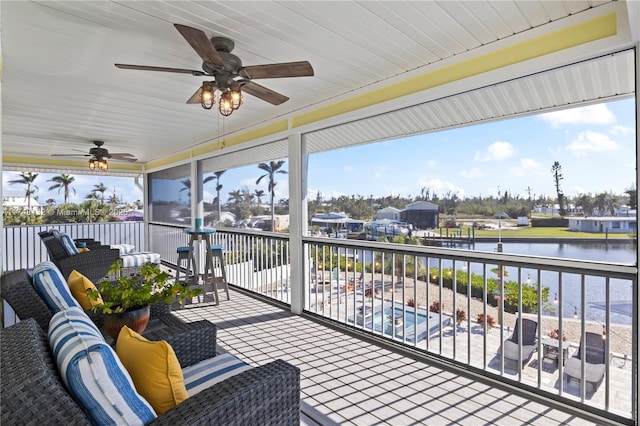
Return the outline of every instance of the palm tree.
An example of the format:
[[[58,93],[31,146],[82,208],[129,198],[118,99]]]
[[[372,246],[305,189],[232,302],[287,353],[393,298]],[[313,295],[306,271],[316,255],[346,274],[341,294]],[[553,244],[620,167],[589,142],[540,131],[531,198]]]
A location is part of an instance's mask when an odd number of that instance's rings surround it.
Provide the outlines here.
[[[180,190],[180,192],[187,191],[188,191],[187,194],[190,198],[191,194],[191,183],[190,178],[186,178],[186,179],[179,181],[181,182],[183,186]]]
[[[99,201],[100,199],[100,198],[96,192],[93,191],[91,192],[85,196],[85,199],[95,201]],[[103,205],[103,202],[102,203]]]
[[[221,175],[227,171],[225,170],[221,171],[214,172],[214,175],[206,177],[203,181],[203,184],[207,183],[215,179],[216,181],[216,185],[215,189],[217,194],[214,203],[217,204],[218,215],[217,218],[219,222],[221,219],[221,211],[220,192],[223,187],[220,183],[220,179]]]
[[[259,209],[259,213],[261,213],[262,196],[263,197],[265,193],[263,190],[255,190],[254,193],[255,198]]]
[[[243,193],[239,190],[234,190],[230,192],[229,193],[229,198],[228,202],[238,205],[241,205],[244,200]]]
[[[256,182],[257,186],[263,178],[268,177],[269,182],[268,185],[268,189],[270,196],[271,220],[271,231],[275,230],[274,215],[274,198],[275,194],[274,190],[276,185],[275,176],[278,173],[283,174],[287,174],[287,171],[281,170],[279,169],[284,165],[285,161],[283,160],[276,161],[272,161],[268,164],[266,163],[262,163],[258,164],[258,168],[266,172],[266,173],[258,178]]]
[[[62,175],[52,177],[51,179],[47,180],[47,182],[54,182],[56,183],[47,189],[50,191],[54,189],[58,189],[58,194],[62,188],[64,190],[64,202],[66,205],[69,195],[69,189],[73,190],[73,193],[76,194],[76,190],[73,188],[71,188],[71,184],[75,181],[75,177],[65,174],[60,174]]]
[[[115,190],[113,194],[113,195],[109,197],[107,201],[115,208],[119,203],[120,205],[120,201],[118,198],[115,192]]]
[[[26,185],[25,199],[27,200],[28,208],[30,211],[31,203],[31,199],[32,195],[38,188],[34,183],[34,182],[38,175],[38,173],[26,172],[21,172],[19,178],[12,180],[7,183],[12,184],[21,184]]]
[[[561,164],[557,161],[555,161],[552,166],[551,170],[554,180],[554,186],[555,184],[559,205],[560,215],[564,217],[566,213],[564,206],[564,195],[560,187],[560,182],[563,178],[562,172],[562,168]]]
[[[102,182],[97,185],[94,185],[94,189],[91,191],[95,194],[96,192],[100,192],[101,194],[100,198],[99,198],[102,204],[104,204],[104,200],[105,200],[104,194],[108,188],[107,188]]]

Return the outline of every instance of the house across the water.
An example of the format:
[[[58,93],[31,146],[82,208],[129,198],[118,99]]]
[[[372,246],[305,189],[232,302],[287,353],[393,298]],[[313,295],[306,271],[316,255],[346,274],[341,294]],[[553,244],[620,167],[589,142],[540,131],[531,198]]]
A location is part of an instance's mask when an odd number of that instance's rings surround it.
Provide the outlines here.
[[[637,216],[629,217],[615,216],[597,217],[569,217],[569,230],[574,231],[600,233],[633,233],[637,231]]]

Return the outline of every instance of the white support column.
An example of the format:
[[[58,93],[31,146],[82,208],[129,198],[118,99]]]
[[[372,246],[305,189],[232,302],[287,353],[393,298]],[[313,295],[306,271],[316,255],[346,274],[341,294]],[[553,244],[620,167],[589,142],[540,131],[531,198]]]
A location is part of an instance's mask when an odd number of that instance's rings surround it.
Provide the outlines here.
[[[632,395],[632,412],[637,423],[640,415],[640,411],[638,399],[640,398],[640,362],[638,359],[640,355],[640,314],[639,310],[640,294],[640,277],[637,277],[634,291],[635,303],[633,303],[632,320],[635,327],[635,335],[632,340],[633,367],[632,365],[633,376],[632,379],[634,395]],[[638,93],[638,84],[640,81],[640,43],[636,42],[635,51],[635,65],[636,81],[635,92],[635,107],[636,117],[635,121],[636,129],[636,206],[637,207],[638,196],[637,192],[640,179],[640,101]],[[640,7],[636,4],[632,6],[636,14],[640,16]],[[640,252],[638,252],[636,265],[640,265]],[[637,37],[638,29],[635,29]]]
[[[291,312],[295,314],[301,314],[304,307],[305,274],[303,268],[305,259],[302,241],[302,237],[306,234],[308,229],[307,186],[307,157],[304,137],[299,134],[291,134],[288,139],[289,177],[289,209],[290,221],[289,225],[290,245],[290,259],[291,263],[290,274],[291,304]]]
[[[151,247],[150,235],[151,235],[149,223],[152,217],[152,211],[153,207],[150,203],[150,195],[149,174],[145,172],[142,176],[143,182],[142,186],[143,200],[142,199],[144,210],[143,209],[144,231],[144,239],[143,241],[144,247],[139,248],[140,250],[149,251],[154,251]],[[137,177],[136,180],[137,183]]]
[[[195,218],[199,217],[204,219],[203,188],[203,178],[202,167],[198,161],[191,161],[191,175],[190,179],[191,183],[191,200],[190,198],[191,206],[191,226],[195,226]]]

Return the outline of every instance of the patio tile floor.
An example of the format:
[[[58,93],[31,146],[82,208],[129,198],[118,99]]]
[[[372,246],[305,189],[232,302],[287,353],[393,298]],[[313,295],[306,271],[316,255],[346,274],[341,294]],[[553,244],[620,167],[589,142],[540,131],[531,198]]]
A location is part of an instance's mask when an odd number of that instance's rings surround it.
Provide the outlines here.
[[[192,306],[176,311],[176,315],[187,321],[206,319],[218,325],[218,342],[221,347],[252,365],[259,365],[276,358],[284,359],[301,369],[303,412],[305,403],[323,416],[314,421],[313,413],[303,417],[303,424],[320,424],[333,422],[346,425],[403,425],[414,424],[447,425],[451,424],[472,425],[492,424],[497,425],[541,424],[592,425],[592,422],[456,374],[432,365],[414,360],[289,312],[231,289],[231,301],[223,300],[219,306],[210,305]]]

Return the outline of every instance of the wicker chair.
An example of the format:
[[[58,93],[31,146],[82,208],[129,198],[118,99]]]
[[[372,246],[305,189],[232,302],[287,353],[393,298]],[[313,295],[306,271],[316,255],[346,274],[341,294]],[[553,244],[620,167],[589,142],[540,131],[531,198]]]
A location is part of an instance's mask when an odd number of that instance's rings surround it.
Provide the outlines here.
[[[74,269],[81,273],[92,281],[97,282],[107,276],[111,265],[119,258],[119,251],[108,246],[94,245],[90,246],[90,251],[69,256],[56,236],[50,231],[41,231],[39,235],[46,247],[51,261],[58,267],[66,278]]]
[[[69,395],[62,383],[52,358],[46,334],[52,313],[31,283],[31,277],[26,269],[3,274],[0,280],[0,296],[9,304],[22,321],[0,331],[1,389],[0,424],[44,426],[61,424],[90,425],[90,421]],[[282,360],[277,360],[232,376],[193,396],[155,420],[151,425],[189,425],[214,424],[237,425],[255,424],[300,425],[300,369]],[[207,320],[185,323],[170,313],[169,305],[152,306],[151,317],[163,322],[168,326],[144,332],[146,338],[153,341],[165,340],[171,345],[182,368],[216,356],[216,326]],[[101,328],[101,315],[90,313],[91,319]]]
[[[66,424],[81,425],[91,425],[89,418],[66,390],[59,375],[45,334],[34,319],[28,319],[0,331],[0,372],[2,392],[0,396],[0,422],[4,425],[32,425],[37,426]],[[189,398],[153,421],[150,425],[196,425],[213,424],[236,425],[258,424],[267,425],[300,425],[300,370],[280,359],[267,364],[244,371],[212,386]]]

